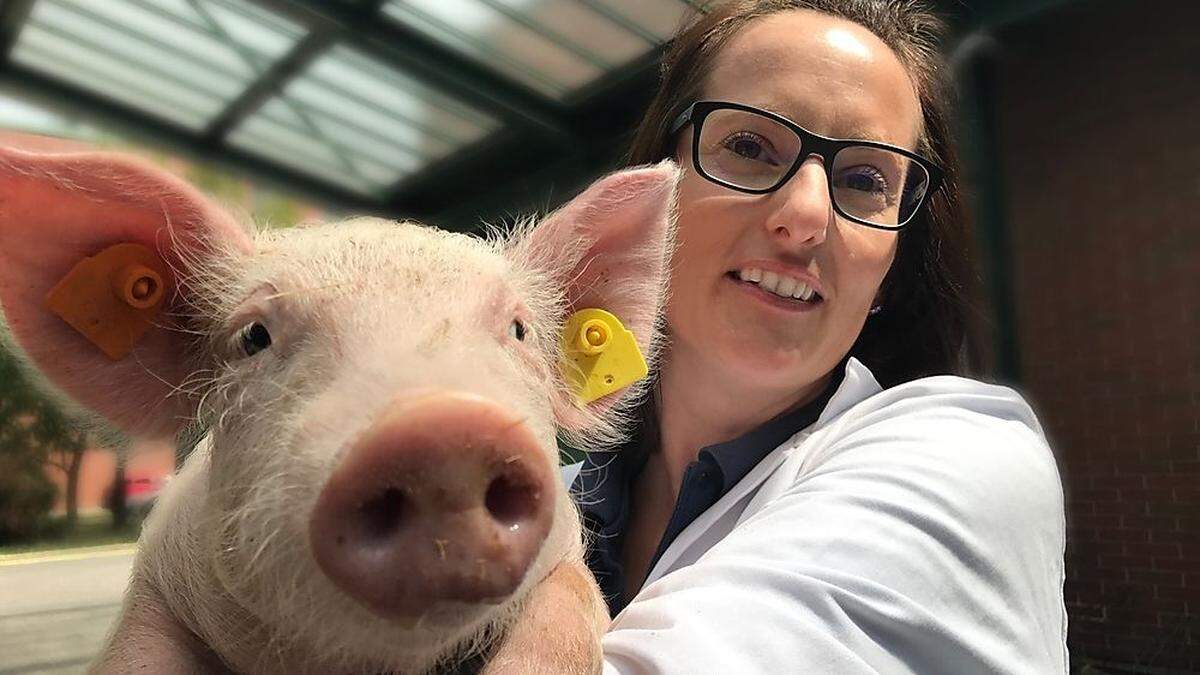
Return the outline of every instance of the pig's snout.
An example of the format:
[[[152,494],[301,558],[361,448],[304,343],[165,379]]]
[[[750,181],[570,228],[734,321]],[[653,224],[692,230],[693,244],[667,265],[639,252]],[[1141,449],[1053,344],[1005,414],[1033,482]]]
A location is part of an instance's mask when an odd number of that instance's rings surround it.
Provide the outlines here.
[[[440,393],[397,402],[352,445],[320,494],[310,521],[310,538],[316,561],[327,576],[346,593],[380,615],[412,618],[439,601],[499,602],[517,589],[551,529],[555,500],[552,463],[528,427],[514,413],[487,399],[468,394]]]

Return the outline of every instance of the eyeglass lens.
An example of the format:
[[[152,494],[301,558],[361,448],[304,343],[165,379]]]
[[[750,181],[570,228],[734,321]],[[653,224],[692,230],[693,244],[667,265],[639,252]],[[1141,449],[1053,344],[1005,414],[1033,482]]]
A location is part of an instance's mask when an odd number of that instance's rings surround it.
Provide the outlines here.
[[[770,118],[749,111],[718,109],[710,112],[702,123],[698,158],[701,169],[712,177],[738,187],[754,190],[765,190],[775,188],[803,150],[800,137],[793,130]],[[882,148],[851,145],[838,150],[829,169],[832,198],[839,209],[851,216],[878,225],[894,227],[906,223],[923,199],[930,181],[928,173],[921,164],[902,154]]]

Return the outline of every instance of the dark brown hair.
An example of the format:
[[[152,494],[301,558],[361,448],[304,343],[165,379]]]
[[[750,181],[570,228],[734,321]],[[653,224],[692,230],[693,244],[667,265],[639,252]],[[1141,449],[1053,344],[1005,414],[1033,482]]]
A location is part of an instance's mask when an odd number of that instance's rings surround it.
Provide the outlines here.
[[[661,85],[635,135],[628,160],[631,165],[652,163],[674,155],[675,140],[670,133],[670,124],[688,105],[699,99],[717,55],[736,32],[755,19],[787,10],[809,9],[851,21],[870,30],[895,53],[915,85],[924,120],[916,151],[945,168],[944,184],[918,216],[900,232],[896,257],[881,286],[882,312],[870,317],[849,353],[867,365],[884,387],[933,374],[965,374],[979,370],[972,299],[975,287],[965,211],[961,203],[956,151],[953,143],[950,82],[938,45],[944,30],[943,22],[916,0],[731,0],[682,30],[671,43],[662,63]]]

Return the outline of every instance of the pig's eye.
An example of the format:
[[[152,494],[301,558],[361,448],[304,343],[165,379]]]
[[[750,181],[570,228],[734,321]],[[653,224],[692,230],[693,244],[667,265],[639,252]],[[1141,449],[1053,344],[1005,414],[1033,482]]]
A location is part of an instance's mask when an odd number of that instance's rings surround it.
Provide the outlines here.
[[[239,345],[242,352],[247,356],[251,356],[268,348],[272,343],[272,339],[270,333],[264,325],[258,322],[255,322],[242,329],[239,335]]]
[[[524,341],[527,333],[527,329],[524,323],[518,319],[514,319],[509,328],[508,335],[518,341]]]

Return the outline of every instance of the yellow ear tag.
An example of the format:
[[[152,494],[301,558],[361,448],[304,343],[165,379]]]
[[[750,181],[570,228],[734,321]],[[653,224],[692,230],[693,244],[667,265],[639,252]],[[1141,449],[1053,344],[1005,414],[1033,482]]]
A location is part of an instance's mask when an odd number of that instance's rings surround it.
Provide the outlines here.
[[[588,308],[576,312],[567,319],[562,336],[561,345],[566,361],[563,366],[564,375],[585,404],[619,390],[647,376],[648,367],[633,335],[613,314],[598,308]]]

